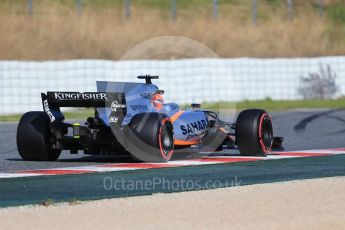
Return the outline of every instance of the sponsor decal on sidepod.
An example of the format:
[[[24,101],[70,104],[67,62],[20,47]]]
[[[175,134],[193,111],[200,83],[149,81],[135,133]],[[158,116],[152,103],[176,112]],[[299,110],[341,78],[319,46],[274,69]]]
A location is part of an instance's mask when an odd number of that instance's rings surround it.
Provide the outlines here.
[[[183,135],[187,135],[193,134],[197,132],[202,132],[206,130],[207,126],[207,121],[205,120],[201,120],[199,121],[190,123],[185,125],[181,125],[180,127]]]

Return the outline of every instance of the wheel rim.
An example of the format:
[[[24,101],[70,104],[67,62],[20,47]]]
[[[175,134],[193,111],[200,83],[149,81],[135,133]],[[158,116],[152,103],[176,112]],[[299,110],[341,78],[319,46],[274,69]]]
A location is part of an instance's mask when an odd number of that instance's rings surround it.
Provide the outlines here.
[[[172,127],[173,126],[169,123],[164,122],[161,128],[160,143],[161,150],[163,157],[167,159],[168,161],[171,156],[172,152],[174,148],[174,137]]]
[[[162,139],[163,144],[163,148],[166,149],[167,149],[171,146],[172,142],[172,136],[170,134],[167,134],[163,135],[163,141]]]
[[[267,114],[263,114],[263,115],[260,121],[260,143],[265,153],[268,153],[271,149],[273,138],[273,133],[272,124],[270,119]]]

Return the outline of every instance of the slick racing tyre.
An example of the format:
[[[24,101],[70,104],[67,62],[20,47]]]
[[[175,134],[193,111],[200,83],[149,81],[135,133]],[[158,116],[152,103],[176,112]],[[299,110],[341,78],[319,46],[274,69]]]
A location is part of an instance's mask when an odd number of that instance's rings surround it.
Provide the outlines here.
[[[236,142],[241,155],[248,155],[252,156],[255,155],[266,156],[272,147],[273,139],[273,130],[271,120],[267,113],[263,110],[257,109],[243,110],[239,115],[236,124]]]
[[[174,137],[173,126],[170,120],[166,115],[159,113],[142,113],[134,116],[131,121],[125,133],[126,136],[125,147],[135,159],[138,159],[145,162],[165,162],[169,161],[174,151]]]
[[[53,161],[57,160],[62,150],[52,150],[50,147],[50,141],[51,135],[50,128],[49,124],[50,124],[49,118],[47,114],[43,112],[28,112],[23,115],[20,120],[17,130],[17,145],[18,151],[23,160],[36,161]]]

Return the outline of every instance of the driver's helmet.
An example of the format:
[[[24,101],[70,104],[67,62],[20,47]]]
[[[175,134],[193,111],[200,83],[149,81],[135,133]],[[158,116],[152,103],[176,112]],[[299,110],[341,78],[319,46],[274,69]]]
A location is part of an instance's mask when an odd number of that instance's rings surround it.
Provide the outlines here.
[[[163,96],[161,94],[157,93],[153,95],[151,101],[151,103],[155,109],[159,111],[163,108],[164,100]]]

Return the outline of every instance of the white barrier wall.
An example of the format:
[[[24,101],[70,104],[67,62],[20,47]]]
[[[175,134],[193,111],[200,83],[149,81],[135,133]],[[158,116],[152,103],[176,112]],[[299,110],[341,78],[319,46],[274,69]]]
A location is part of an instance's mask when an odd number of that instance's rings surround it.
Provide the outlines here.
[[[13,114],[33,110],[41,110],[40,93],[48,91],[78,91],[83,92],[96,90],[95,80],[142,82],[135,77],[143,74],[160,75],[160,79],[155,81],[160,88],[166,91],[165,97],[167,101],[181,103],[189,103],[194,100],[202,102],[206,101],[210,102],[222,100],[232,101],[264,99],[268,97],[274,99],[298,99],[302,97],[296,92],[300,84],[300,76],[306,76],[310,73],[320,71],[320,65],[330,65],[332,69],[337,75],[337,84],[340,88],[338,96],[345,95],[345,56],[340,57],[305,58],[283,59],[251,59],[247,58],[229,59],[195,59],[164,61],[115,61],[87,60],[44,62],[28,62],[6,61],[0,62],[0,114]]]

